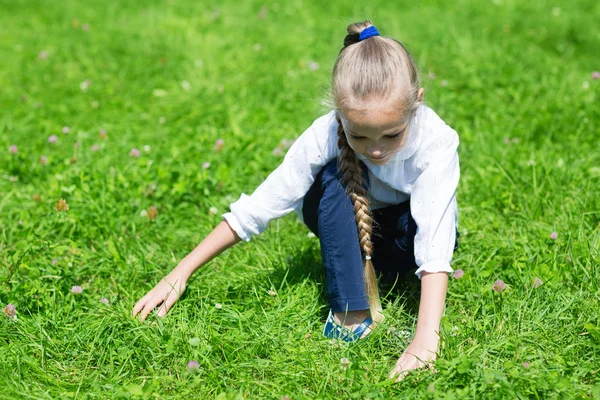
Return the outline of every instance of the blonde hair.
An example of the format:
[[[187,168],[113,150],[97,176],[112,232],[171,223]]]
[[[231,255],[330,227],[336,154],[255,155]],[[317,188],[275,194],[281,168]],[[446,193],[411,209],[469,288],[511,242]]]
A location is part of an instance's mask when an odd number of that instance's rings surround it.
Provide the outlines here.
[[[409,117],[413,116],[419,106],[418,92],[420,85],[419,73],[415,63],[408,51],[399,41],[388,37],[376,36],[360,41],[360,32],[373,25],[369,21],[350,24],[347,28],[347,35],[344,40],[344,46],[340,51],[333,70],[330,101],[336,111],[340,169],[346,189],[353,203],[361,248],[365,256],[364,277],[371,317],[375,323],[382,322],[383,316],[376,275],[371,259],[373,248],[371,240],[373,229],[373,221],[366,190],[362,185],[361,172],[356,155],[349,145],[340,118],[345,112],[364,110],[367,102],[388,99],[393,102],[395,108]]]

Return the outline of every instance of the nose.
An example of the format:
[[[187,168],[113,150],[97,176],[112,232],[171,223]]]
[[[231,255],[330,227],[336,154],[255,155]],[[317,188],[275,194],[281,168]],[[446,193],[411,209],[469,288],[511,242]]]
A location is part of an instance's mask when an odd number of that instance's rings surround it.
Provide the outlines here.
[[[385,152],[384,146],[376,145],[374,146],[369,146],[367,149],[367,153],[371,156],[377,158],[377,157],[381,157]]]

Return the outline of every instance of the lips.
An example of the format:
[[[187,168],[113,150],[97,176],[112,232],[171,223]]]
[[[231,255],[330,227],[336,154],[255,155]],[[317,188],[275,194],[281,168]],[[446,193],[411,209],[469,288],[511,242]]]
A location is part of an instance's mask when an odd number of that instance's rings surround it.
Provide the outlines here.
[[[387,158],[387,155],[383,155],[385,156],[377,157],[370,156],[368,157],[374,160],[381,160],[385,158],[386,156]]]

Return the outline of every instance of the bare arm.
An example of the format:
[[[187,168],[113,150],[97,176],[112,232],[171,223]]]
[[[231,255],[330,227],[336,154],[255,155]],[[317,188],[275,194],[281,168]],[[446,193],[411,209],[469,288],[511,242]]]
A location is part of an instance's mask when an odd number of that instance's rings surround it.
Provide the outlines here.
[[[448,274],[444,272],[433,273],[423,272],[421,284],[421,295],[416,332],[416,337],[422,336],[425,337],[437,337],[439,340],[438,334],[445,303],[448,281]]]
[[[226,221],[222,220],[213,230],[199,245],[182,260],[174,270],[176,271],[187,280],[190,278],[193,273],[203,265],[210,261],[227,249],[238,243],[241,240]]]
[[[448,274],[445,272],[439,272],[435,273],[423,272],[421,282],[421,297],[416,332],[413,340],[400,357],[390,375],[390,378],[403,379],[408,370],[418,368],[429,362],[435,361],[439,340],[439,330],[445,302],[448,280]]]
[[[187,282],[193,273],[202,266],[224,251],[237,243],[241,240],[226,221],[222,221],[213,231],[166,276],[151,290],[142,298],[137,302],[132,311],[133,317],[141,312],[141,320],[145,320],[150,312],[160,305],[160,308],[157,315],[161,317],[165,315],[184,292],[186,288]]]

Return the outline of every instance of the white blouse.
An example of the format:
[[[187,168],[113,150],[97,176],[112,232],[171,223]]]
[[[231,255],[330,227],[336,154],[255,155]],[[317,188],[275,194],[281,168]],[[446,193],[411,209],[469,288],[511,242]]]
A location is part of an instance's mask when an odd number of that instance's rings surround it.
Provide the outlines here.
[[[455,194],[460,174],[458,152],[459,139],[455,130],[450,127],[429,107],[421,104],[411,124],[406,144],[384,165],[374,165],[361,154],[356,154],[366,165],[369,171],[370,187],[368,194],[371,208],[376,209],[400,203],[410,199],[410,211],[418,227],[414,241],[415,260],[418,267],[415,273],[420,280],[422,271],[453,273],[450,263],[452,258],[458,221],[458,214]],[[250,241],[251,236],[262,233],[272,219],[280,218],[294,210],[302,220],[302,206],[304,197],[313,183],[318,172],[330,161],[340,155],[337,145],[337,123],[334,110],[315,120],[311,126],[295,141],[286,154],[283,161],[250,196],[242,193],[240,199],[230,205],[231,211],[222,215],[241,239]]]

